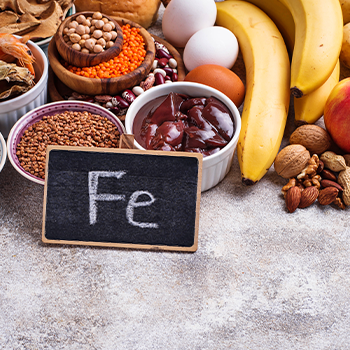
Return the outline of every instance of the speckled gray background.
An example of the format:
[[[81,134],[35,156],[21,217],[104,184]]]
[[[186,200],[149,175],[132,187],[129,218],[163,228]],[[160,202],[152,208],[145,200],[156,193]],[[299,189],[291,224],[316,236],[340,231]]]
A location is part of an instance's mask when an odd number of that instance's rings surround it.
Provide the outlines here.
[[[298,210],[292,214],[287,213],[279,190],[286,182],[274,173],[273,169],[254,187],[246,187],[241,184],[238,163],[236,157],[231,171],[221,184],[202,195],[200,207],[199,236],[198,250],[194,253],[172,253],[61,245],[46,245],[41,242],[43,187],[21,177],[8,161],[0,175],[0,349],[67,349],[71,350],[94,349],[119,350],[210,350],[214,349],[253,350],[346,350],[350,348],[349,292],[350,288],[350,243],[349,210],[342,211],[330,206],[323,208],[316,204],[306,210]],[[291,117],[282,143],[285,145],[294,126]],[[160,20],[151,32],[159,35]]]

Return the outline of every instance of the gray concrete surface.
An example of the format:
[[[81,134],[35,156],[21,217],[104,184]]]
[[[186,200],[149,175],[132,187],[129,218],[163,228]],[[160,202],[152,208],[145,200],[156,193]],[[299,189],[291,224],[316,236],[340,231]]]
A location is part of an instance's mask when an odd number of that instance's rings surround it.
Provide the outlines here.
[[[43,201],[44,188],[21,177],[8,161],[0,175],[0,349],[67,349],[71,350],[94,349],[119,350],[204,350],[221,349],[244,350],[346,350],[350,348],[349,292],[350,288],[350,242],[349,209],[342,211],[329,206],[323,208],[316,204],[305,210],[299,210],[292,214],[287,213],[279,190],[286,182],[271,170],[256,186],[246,187],[241,184],[238,163],[236,157],[231,171],[221,184],[202,195],[200,207],[199,245],[196,253],[173,253],[61,245],[44,245],[41,240]],[[284,146],[295,125],[290,117],[283,142]],[[154,34],[159,34],[159,21],[154,29]]]

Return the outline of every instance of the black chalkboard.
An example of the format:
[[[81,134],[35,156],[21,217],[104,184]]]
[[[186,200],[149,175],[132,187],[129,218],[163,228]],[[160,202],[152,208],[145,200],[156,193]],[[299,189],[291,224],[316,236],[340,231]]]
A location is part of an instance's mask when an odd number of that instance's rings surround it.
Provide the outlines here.
[[[146,151],[130,149],[111,149],[59,146],[49,146],[47,150],[42,239],[46,243],[95,245],[131,248],[189,251],[197,250],[199,210],[201,190],[202,155],[182,152]]]

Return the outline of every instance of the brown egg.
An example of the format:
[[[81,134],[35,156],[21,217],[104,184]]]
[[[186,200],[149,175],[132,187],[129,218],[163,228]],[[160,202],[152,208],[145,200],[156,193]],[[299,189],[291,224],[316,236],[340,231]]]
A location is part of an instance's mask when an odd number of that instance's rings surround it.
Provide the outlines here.
[[[201,83],[209,86],[215,88],[223,93],[231,99],[235,104],[238,108],[242,104],[245,94],[245,87],[241,79],[232,71],[224,67],[219,65],[209,64],[205,64],[197,67],[190,71],[186,76],[184,80],[187,81]]]

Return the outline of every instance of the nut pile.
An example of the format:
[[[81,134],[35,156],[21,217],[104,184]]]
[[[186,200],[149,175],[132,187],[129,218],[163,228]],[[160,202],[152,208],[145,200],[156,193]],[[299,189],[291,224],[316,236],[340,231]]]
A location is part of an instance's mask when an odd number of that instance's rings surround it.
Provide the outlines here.
[[[16,149],[16,154],[23,169],[35,176],[44,179],[45,173],[46,147],[50,145],[84,146],[85,147],[105,147],[107,148],[118,147],[120,136],[117,126],[105,117],[87,112],[80,112],[67,111],[50,116],[44,116],[42,119],[31,126],[25,131]]]
[[[128,108],[135,99],[136,97],[152,87],[160,84],[176,82],[178,80],[177,69],[177,62],[166,47],[162,44],[155,40],[154,39],[156,48],[156,56],[150,72],[146,78],[137,86],[132,87],[131,89],[127,89],[119,95],[114,96],[108,95],[95,95],[97,96],[84,95],[74,92],[69,96],[65,96],[66,99],[71,100],[82,100],[93,103],[99,104],[108,109],[118,116],[122,116],[126,114]]]
[[[115,24],[99,12],[94,12],[91,17],[86,17],[82,14],[78,15],[75,20],[71,21],[63,30],[63,38],[67,45],[71,46],[73,49],[83,53],[100,53],[114,45],[115,40],[117,37],[117,31],[115,31]]]
[[[289,179],[288,183],[281,189],[284,196],[287,209],[292,214],[297,208],[302,209],[310,206],[317,201],[322,206],[331,204],[343,209],[350,205],[350,155],[339,155],[332,151],[328,150],[330,146],[329,137],[326,130],[315,125],[305,125],[298,128],[291,136],[290,140],[294,143],[296,139],[300,144],[296,143],[287,146],[280,151],[275,160],[275,170],[283,177]],[[311,157],[309,151],[313,151]]]

